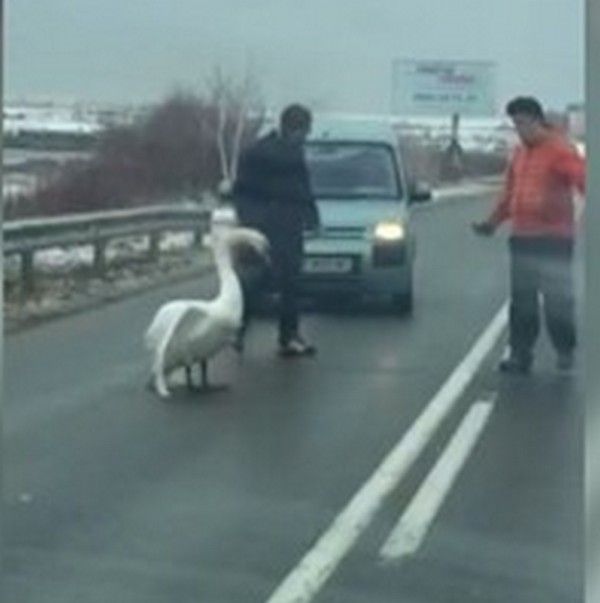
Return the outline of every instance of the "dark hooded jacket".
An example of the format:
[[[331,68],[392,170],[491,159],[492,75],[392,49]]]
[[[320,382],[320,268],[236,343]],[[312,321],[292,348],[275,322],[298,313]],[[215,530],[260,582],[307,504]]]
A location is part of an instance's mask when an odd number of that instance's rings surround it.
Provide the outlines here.
[[[302,148],[290,144],[273,131],[260,139],[241,154],[238,173],[233,190],[234,204],[241,224],[259,229],[266,234],[273,244],[280,240],[301,238],[303,229],[315,227],[318,223],[318,211],[311,189],[309,176]]]

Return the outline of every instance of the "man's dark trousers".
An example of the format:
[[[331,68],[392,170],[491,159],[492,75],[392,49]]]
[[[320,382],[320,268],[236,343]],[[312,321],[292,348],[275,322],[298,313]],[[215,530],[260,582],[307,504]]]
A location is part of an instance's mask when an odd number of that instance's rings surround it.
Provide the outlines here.
[[[559,354],[571,354],[576,345],[573,263],[573,239],[565,237],[530,236],[513,236],[510,240],[510,267],[511,289],[510,312],[510,341],[511,353],[516,357],[525,361],[531,361],[532,350],[540,331],[540,307],[542,307],[546,324],[551,341]]]
[[[245,300],[243,322],[243,330],[245,330],[260,304],[261,299],[266,291],[273,289],[279,293],[279,343],[283,345],[298,335],[299,327],[299,281],[301,270],[303,250],[303,237],[302,230],[295,225],[291,226],[281,221],[277,226],[253,223],[251,226],[260,230],[267,236],[270,246],[271,267],[267,268],[263,265],[256,265],[248,271],[245,276],[243,271],[241,277]]]

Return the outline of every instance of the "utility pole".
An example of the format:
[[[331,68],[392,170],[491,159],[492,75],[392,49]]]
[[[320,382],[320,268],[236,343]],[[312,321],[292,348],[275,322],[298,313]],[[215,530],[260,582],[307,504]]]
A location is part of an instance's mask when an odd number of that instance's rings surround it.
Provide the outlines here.
[[[460,180],[464,174],[464,155],[460,140],[459,132],[460,124],[460,114],[457,112],[451,116],[450,139],[449,143],[444,153],[442,167],[442,175],[445,180],[454,181]]]
[[[600,357],[600,325],[598,318],[600,299],[600,274],[597,263],[600,251],[600,209],[595,201],[600,193],[600,112],[598,108],[600,101],[600,79],[598,75],[600,67],[600,4],[595,0],[587,0],[586,30],[587,48],[587,63],[585,101],[586,115],[586,151],[587,173],[586,196],[587,200],[584,218],[585,312],[585,340],[584,393],[586,405],[585,416],[580,419],[585,427],[584,441],[585,461],[580,470],[584,478],[582,484],[584,491],[585,527],[582,531],[586,564],[579,575],[586,577],[586,601],[598,601],[600,596],[600,539],[597,527],[600,516],[600,378],[597,361]]]
[[[0,290],[0,305],[3,311],[0,316],[0,600],[3,600],[3,560],[4,556],[3,549],[3,524],[4,516],[3,512],[4,504],[4,455],[3,436],[4,432],[3,423],[4,399],[4,286]],[[4,1],[0,0],[0,48],[5,49],[4,22]],[[4,114],[4,61],[0,61],[0,107],[2,111],[2,117]],[[0,247],[4,249],[3,231],[4,223],[4,201],[0,209]],[[4,117],[2,120],[2,130],[0,133],[0,156],[3,156],[4,142]],[[0,275],[4,284],[4,262],[0,262]],[[0,170],[0,184],[3,184],[3,161]]]

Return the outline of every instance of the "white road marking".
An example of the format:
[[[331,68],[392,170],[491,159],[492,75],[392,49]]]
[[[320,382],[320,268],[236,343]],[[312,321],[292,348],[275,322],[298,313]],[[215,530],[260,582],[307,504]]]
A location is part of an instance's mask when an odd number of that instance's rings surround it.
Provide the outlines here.
[[[501,337],[507,322],[507,304],[505,303],[470,351],[451,375],[405,435],[392,450],[372,475],[335,519],[332,524],[268,599],[267,603],[308,603],[313,599],[361,535],[365,531],[385,500],[397,486],[435,433],[437,429],[463,393],[482,363]]]
[[[433,192],[433,202],[438,201],[447,200],[455,198],[462,198],[466,196],[472,196],[481,194],[494,193],[499,187],[499,185],[494,183],[472,183],[467,185],[438,189]]]
[[[396,560],[415,553],[421,545],[432,523],[482,432],[493,409],[493,403],[481,401],[473,405],[452,438],[444,452],[419,489],[396,526],[384,544],[380,552],[381,557],[387,561]]]

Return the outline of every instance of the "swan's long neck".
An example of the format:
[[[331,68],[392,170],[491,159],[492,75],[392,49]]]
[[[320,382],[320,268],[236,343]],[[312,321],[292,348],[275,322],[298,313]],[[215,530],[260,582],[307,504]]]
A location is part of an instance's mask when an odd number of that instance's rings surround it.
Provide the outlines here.
[[[243,295],[239,279],[234,270],[229,246],[225,243],[221,243],[216,246],[215,253],[215,261],[220,283],[220,291],[215,301],[223,307],[227,309],[234,314],[234,319],[237,320],[241,319],[243,300]]]

